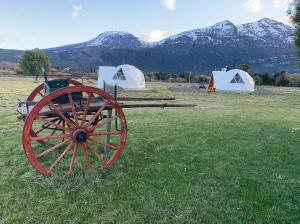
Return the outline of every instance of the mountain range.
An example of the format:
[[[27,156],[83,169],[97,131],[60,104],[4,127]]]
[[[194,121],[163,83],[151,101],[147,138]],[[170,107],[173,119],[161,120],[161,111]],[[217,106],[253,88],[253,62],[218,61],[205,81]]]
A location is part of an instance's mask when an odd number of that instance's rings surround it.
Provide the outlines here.
[[[156,71],[177,73],[184,72],[192,72],[202,74],[210,74],[212,70],[226,66],[237,67],[243,64],[249,64],[254,72],[277,72],[283,70],[291,72],[299,72],[298,64],[295,52],[296,50],[293,40],[294,29],[285,24],[266,18],[256,22],[239,25],[236,25],[229,21],[222,21],[210,27],[192,30],[180,33],[166,38],[158,42],[152,43],[145,42],[130,33],[112,31],[103,33],[91,40],[81,43],[47,49],[44,49],[45,53],[50,57],[52,64],[59,66],[77,67],[86,70],[102,65],[132,64],[146,71],[152,72]],[[23,51],[0,49],[0,60],[13,61],[17,61],[22,55]]]

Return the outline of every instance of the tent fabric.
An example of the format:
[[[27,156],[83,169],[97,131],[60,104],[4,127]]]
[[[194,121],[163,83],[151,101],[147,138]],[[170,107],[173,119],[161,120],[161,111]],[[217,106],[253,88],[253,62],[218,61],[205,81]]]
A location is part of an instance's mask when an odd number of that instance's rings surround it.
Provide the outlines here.
[[[99,71],[97,85],[98,88],[103,89],[104,87],[104,81],[112,85],[116,85],[121,87],[126,90],[140,90],[145,89],[145,80],[143,72],[134,66],[125,64],[126,65],[121,65],[116,67],[106,66],[101,66],[99,67]]]
[[[246,92],[254,92],[255,90],[255,83],[252,77],[246,72],[242,70],[236,69],[232,69],[234,70],[224,71],[213,71],[212,77],[213,83],[213,88],[217,91],[227,91]]]

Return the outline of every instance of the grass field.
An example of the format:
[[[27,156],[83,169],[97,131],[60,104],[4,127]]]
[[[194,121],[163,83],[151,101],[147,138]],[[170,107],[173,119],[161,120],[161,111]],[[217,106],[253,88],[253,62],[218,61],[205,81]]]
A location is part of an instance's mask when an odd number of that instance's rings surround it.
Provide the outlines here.
[[[125,110],[129,132],[126,149],[113,168],[104,172],[85,172],[84,162],[74,177],[63,173],[56,173],[52,178],[44,178],[31,167],[26,158],[21,145],[22,122],[18,120],[15,110],[17,98],[24,99],[37,84],[30,81],[0,81],[0,219],[0,223],[220,223],[300,223],[300,88],[270,88],[274,95],[241,94],[171,93],[164,84],[147,84],[158,92],[139,94],[151,96],[177,96],[177,103],[195,103],[198,107],[187,109],[149,109]]]

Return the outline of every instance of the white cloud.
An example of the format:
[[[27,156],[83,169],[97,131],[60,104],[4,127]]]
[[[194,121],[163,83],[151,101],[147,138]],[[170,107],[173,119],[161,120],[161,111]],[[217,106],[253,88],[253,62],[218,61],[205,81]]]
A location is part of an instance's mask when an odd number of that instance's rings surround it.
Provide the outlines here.
[[[263,5],[261,1],[262,0],[249,0],[246,2],[242,4],[244,5],[242,5],[245,11],[252,13],[257,13],[263,10]]]
[[[161,3],[166,9],[171,10],[175,10],[176,8],[176,0],[162,0]]]
[[[140,35],[139,37],[143,40],[147,42],[156,42],[161,40],[171,35],[172,34],[167,31],[163,31],[158,29],[156,30],[154,30],[149,33]]]
[[[79,5],[73,4],[72,7],[72,14],[74,18],[75,16],[75,18],[79,16],[81,14],[82,10],[83,9],[81,5]]]
[[[288,10],[289,5],[294,1],[292,0],[273,0],[273,3],[276,8],[282,8],[286,10],[287,8]]]

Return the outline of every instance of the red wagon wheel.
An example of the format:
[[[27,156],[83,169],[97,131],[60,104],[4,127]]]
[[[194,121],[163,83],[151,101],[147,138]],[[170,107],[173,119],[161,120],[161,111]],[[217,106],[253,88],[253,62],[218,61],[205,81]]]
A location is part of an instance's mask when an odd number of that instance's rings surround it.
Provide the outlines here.
[[[75,160],[85,160],[86,167],[91,170],[94,167],[100,167],[107,169],[112,166],[117,159],[124,148],[127,133],[126,120],[121,107],[109,94],[97,88],[85,86],[73,86],[58,90],[46,96],[36,104],[28,116],[24,125],[22,142],[25,153],[32,166],[45,176],[51,176],[58,164],[64,161],[69,166],[59,165],[63,170],[67,168],[71,174],[73,172],[75,164]],[[107,126],[116,120],[119,126],[112,130],[107,131]],[[110,109],[115,110],[115,116],[107,117],[104,113],[106,109]],[[52,102],[62,98],[67,99],[68,103],[58,104]],[[53,136],[52,131],[57,131],[60,133]],[[48,141],[42,145],[37,141]],[[105,141],[109,135],[110,142]],[[42,127],[46,128],[42,131],[38,131]],[[36,136],[32,136],[32,132],[37,133]],[[65,127],[62,122],[66,123]]]
[[[35,88],[27,98],[26,101],[29,102],[38,101],[42,99],[45,95],[43,91],[44,89],[44,83],[41,84]],[[82,85],[81,83],[75,80],[69,79],[68,82],[70,86]],[[31,136],[36,137],[36,136],[38,133],[33,132],[32,131]],[[47,142],[48,141],[37,141],[41,144],[43,144]],[[40,128],[42,129],[38,131],[42,131],[43,129],[44,128]],[[54,130],[53,135],[55,132]]]

